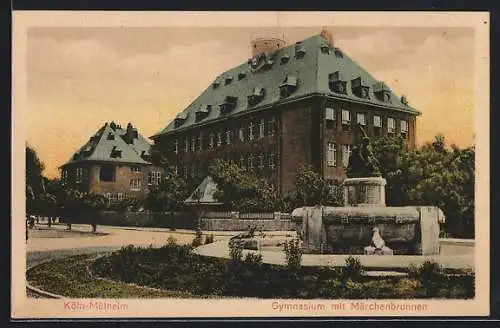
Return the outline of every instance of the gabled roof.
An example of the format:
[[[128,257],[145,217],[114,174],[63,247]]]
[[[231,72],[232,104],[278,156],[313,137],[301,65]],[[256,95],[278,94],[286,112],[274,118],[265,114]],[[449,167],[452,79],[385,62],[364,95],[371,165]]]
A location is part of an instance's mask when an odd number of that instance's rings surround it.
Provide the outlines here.
[[[133,164],[141,164],[145,165],[152,164],[141,156],[145,155],[149,155],[151,146],[148,140],[139,134],[137,134],[137,138],[133,138],[131,143],[126,143],[126,131],[113,122],[109,124],[105,123],[94,135],[90,137],[89,141],[76,151],[65,165],[64,163],[61,167],[76,163],[93,161],[100,162],[122,163]],[[113,156],[113,153],[121,152],[120,156]]]
[[[187,205],[198,205],[196,204],[205,205],[219,205],[223,204],[216,200],[214,196],[217,189],[217,185],[210,176],[207,176],[193,192],[184,202]]]
[[[252,111],[270,107],[274,105],[313,95],[321,95],[384,107],[417,115],[421,114],[409,105],[401,102],[400,97],[396,96],[391,90],[387,89],[392,102],[385,102],[375,95],[373,86],[380,82],[376,79],[338,48],[334,48],[326,43],[326,39],[320,35],[315,35],[305,40],[285,47],[272,54],[267,53],[263,61],[268,65],[262,65],[260,69],[254,72],[250,66],[250,60],[216,77],[211,85],[205,90],[186,108],[177,115],[185,118],[181,123],[176,125],[173,121],[151,138],[187,129],[199,125]],[[330,75],[336,72],[346,82],[347,90],[345,94],[336,93],[331,89],[329,81]],[[365,99],[358,96],[353,92],[351,82],[358,78],[369,87],[369,97]],[[262,88],[265,92],[265,96],[255,107],[249,106],[247,98],[255,88]],[[220,105],[224,103],[228,96],[237,97],[237,101],[234,107],[225,115],[221,110]],[[202,120],[196,120],[195,112],[202,106],[211,105],[211,111]],[[280,85],[290,85],[290,81],[295,82],[296,78],[296,88],[287,96],[280,95]],[[240,79],[235,79],[229,84],[221,83],[228,77],[234,77],[242,73],[247,74]]]

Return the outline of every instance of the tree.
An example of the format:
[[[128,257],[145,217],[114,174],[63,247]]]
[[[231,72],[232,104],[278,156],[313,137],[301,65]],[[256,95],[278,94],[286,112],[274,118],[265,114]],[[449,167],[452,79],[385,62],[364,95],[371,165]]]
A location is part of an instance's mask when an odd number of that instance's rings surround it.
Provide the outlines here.
[[[298,168],[294,184],[295,186],[295,203],[296,207],[305,206],[326,205],[331,206],[341,206],[343,197],[342,196],[341,187],[339,183],[331,185],[319,174],[310,167],[303,164],[300,164]]]
[[[74,223],[90,224],[93,232],[96,232],[99,215],[100,211],[108,207],[108,199],[100,194],[82,192],[74,189],[67,189],[65,192],[66,194],[63,202],[61,211],[64,217],[70,231],[71,229],[71,225]]]
[[[209,166],[209,174],[217,184],[218,189],[215,194],[215,198],[226,205],[230,209],[243,212],[268,211],[273,211],[283,204],[283,200],[278,197],[276,192],[271,185],[263,178],[230,161],[221,159],[217,159]]]
[[[416,149],[408,149],[403,139],[399,137],[385,137],[374,140],[374,153],[380,163],[383,177],[387,180],[386,193],[386,201],[389,206],[422,205],[429,205],[438,206],[446,216],[445,230],[455,236],[460,237],[474,237],[474,183],[475,167],[474,157],[475,151],[474,146],[462,149],[456,146],[447,147],[443,135],[437,135],[434,140]]]
[[[174,174],[163,180],[158,187],[152,189],[145,200],[145,207],[151,211],[172,212],[176,211],[183,205],[183,201],[190,195],[187,186],[187,182],[180,176]]]
[[[26,144],[26,148],[26,208],[27,215],[34,215],[38,214],[39,210],[40,200],[39,202],[40,195],[44,193],[43,182],[43,178],[42,173],[44,169],[44,164],[39,158],[35,150]]]

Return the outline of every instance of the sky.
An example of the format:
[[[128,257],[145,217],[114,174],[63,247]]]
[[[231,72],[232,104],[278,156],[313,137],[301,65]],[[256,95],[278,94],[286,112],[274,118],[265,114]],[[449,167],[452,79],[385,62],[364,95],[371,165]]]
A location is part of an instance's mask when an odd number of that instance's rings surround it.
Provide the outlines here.
[[[78,148],[106,122],[114,121],[124,126],[131,121],[145,137],[151,136],[166,126],[175,116],[192,102],[221,73],[245,62],[251,55],[250,41],[252,33],[260,31],[260,28],[180,27],[31,27],[28,31],[27,50],[27,143],[34,147],[45,166],[44,174],[49,177],[59,176],[57,167],[65,163]],[[397,95],[405,95],[411,106],[423,113],[417,120],[417,143],[429,142],[438,133],[444,134],[447,143],[465,147],[473,144],[474,130],[474,32],[473,28],[445,27],[336,27],[327,27],[333,36],[335,44],[377,79],[386,82]],[[320,27],[307,27],[272,29],[284,35],[288,45],[322,32]]]

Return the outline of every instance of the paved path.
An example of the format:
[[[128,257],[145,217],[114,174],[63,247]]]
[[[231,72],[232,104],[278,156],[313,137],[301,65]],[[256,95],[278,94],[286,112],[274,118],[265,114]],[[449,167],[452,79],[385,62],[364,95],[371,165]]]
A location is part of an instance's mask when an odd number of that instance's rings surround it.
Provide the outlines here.
[[[443,247],[442,254],[430,256],[416,256],[406,255],[384,256],[357,255],[364,267],[374,269],[388,269],[407,268],[410,264],[419,265],[429,258],[439,263],[445,268],[451,268],[455,269],[464,268],[474,269],[474,248],[467,245],[450,245]],[[315,254],[302,254],[302,265],[307,266],[344,266],[347,255]],[[219,241],[214,243],[202,246],[196,249],[196,252],[201,255],[216,257],[229,258],[229,248],[226,241]],[[244,253],[250,252],[262,254],[263,262],[273,264],[285,264],[285,256],[283,252],[271,251],[255,251],[245,250]]]
[[[190,243],[195,236],[193,231],[185,230],[170,231],[169,229],[157,228],[146,228],[99,226],[98,231],[107,235],[82,237],[81,234],[75,237],[59,238],[29,238],[27,245],[27,262],[28,266],[50,259],[80,254],[95,253],[113,251],[131,244],[138,246],[160,246],[165,244],[170,236],[174,237],[179,244]],[[443,267],[452,268],[474,268],[474,248],[470,246],[470,242],[464,241],[448,241],[443,241],[443,253],[435,256],[370,256],[360,255],[359,257],[363,265],[374,268],[402,268],[412,264],[419,265],[427,259],[432,259],[440,263]],[[212,231],[214,232],[204,232],[205,235],[213,234],[216,242],[211,244],[201,246],[197,251],[200,255],[230,258],[227,240],[239,232]],[[302,258],[302,264],[306,266],[329,265],[343,266],[348,255],[320,255],[304,254]],[[257,252],[262,254],[264,263],[279,264],[284,264],[285,258],[283,252],[265,251]],[[73,225],[72,228],[76,231],[90,231],[90,225]],[[285,236],[292,232],[267,232],[268,235]],[[65,226],[56,224],[53,229],[64,230]]]

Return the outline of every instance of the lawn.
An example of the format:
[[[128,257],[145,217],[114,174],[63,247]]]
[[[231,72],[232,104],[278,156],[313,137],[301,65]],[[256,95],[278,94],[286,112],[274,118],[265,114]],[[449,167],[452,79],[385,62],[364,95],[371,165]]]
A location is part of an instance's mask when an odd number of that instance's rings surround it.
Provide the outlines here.
[[[363,270],[356,258],[350,258],[344,267],[290,267],[264,264],[258,255],[249,255],[241,260],[206,257],[192,253],[192,246],[170,243],[160,248],[127,246],[113,253],[96,259],[94,255],[79,255],[42,264],[28,271],[28,279],[34,286],[54,293],[72,297],[140,298],[163,297],[234,297],[332,299],[444,298],[465,299],[474,297],[474,274],[468,271],[445,271],[436,263],[426,263],[419,268],[411,267],[407,269],[408,276],[386,277],[375,277],[364,275]],[[101,277],[107,280],[100,280],[95,277]]]

